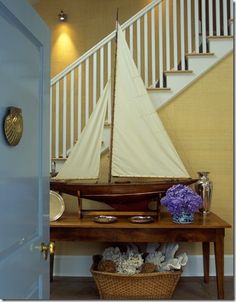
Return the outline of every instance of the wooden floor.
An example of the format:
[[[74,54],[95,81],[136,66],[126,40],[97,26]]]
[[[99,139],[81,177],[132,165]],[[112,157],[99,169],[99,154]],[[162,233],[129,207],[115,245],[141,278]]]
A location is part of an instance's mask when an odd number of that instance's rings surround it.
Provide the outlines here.
[[[92,278],[84,277],[54,277],[54,281],[51,284],[51,300],[94,300],[99,299],[99,295],[94,282]],[[216,281],[214,277],[211,277],[209,284],[204,284],[203,278],[197,277],[181,277],[172,298],[174,300],[216,300],[217,296]],[[234,285],[234,277],[225,277],[225,300],[235,300]]]

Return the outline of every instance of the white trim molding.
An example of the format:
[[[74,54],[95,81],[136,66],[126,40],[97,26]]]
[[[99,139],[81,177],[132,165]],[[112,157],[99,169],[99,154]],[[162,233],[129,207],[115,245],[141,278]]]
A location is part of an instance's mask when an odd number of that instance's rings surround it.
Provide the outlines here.
[[[54,276],[62,276],[85,277],[91,277],[90,269],[92,262],[92,256],[55,256],[54,265]],[[189,277],[194,277],[203,276],[203,260],[201,255],[190,255],[187,265],[183,268],[183,272],[182,276]],[[225,255],[224,259],[225,263],[224,268],[225,276],[234,276],[234,262],[233,255]],[[215,267],[215,259],[212,254],[210,257],[210,276],[216,276]]]

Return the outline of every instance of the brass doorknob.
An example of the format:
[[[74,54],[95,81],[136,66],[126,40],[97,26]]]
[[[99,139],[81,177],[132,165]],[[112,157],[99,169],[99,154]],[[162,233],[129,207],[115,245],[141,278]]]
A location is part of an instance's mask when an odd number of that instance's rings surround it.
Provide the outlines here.
[[[50,242],[49,244],[45,244],[43,241],[41,244],[41,249],[40,247],[41,253],[46,261],[48,257],[48,254],[53,255],[55,251],[55,246],[54,242]]]

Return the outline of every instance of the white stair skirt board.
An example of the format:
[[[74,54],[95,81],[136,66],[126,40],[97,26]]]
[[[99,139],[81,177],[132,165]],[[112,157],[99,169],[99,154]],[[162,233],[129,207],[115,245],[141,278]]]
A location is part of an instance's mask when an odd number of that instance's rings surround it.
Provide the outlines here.
[[[90,269],[92,262],[92,256],[55,256],[54,263],[54,276],[63,276],[86,277],[91,277]],[[203,257],[200,255],[191,256],[190,254],[187,265],[183,268],[183,272],[182,276],[194,277],[203,276]],[[224,265],[224,276],[233,276],[234,270],[234,266],[233,255],[225,255],[224,260],[225,264]],[[210,257],[210,276],[216,276],[215,267],[215,259],[212,254]]]

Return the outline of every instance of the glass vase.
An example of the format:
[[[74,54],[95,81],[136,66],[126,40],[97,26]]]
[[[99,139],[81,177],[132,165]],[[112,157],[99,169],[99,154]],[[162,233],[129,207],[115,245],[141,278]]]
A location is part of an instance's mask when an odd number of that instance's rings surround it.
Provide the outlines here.
[[[180,214],[173,214],[172,217],[174,223],[182,224],[186,224],[193,223],[194,219],[194,213],[182,213]]]

